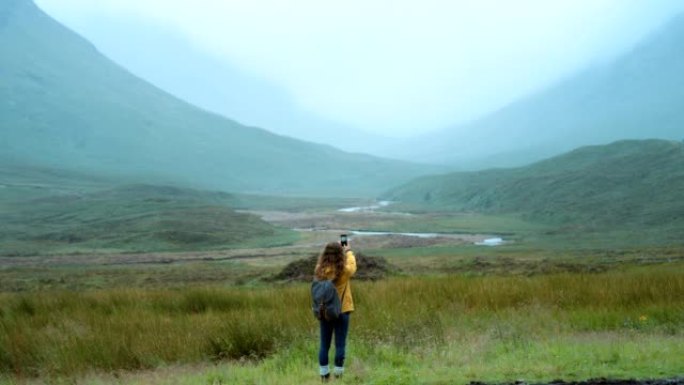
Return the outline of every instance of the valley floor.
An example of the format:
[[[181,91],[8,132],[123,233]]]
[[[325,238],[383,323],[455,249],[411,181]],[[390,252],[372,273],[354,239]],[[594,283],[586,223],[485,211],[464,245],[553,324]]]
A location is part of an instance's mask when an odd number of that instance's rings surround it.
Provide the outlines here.
[[[426,238],[398,234],[352,236],[353,247],[364,254],[383,257],[399,271],[386,280],[353,283],[357,310],[353,315],[346,376],[336,383],[360,384],[463,384],[473,381],[496,382],[547,382],[557,379],[569,381],[603,377],[621,379],[675,378],[684,374],[684,247],[671,245],[608,247],[581,240],[556,244],[538,237],[545,229],[514,218],[465,215],[412,215],[383,212],[349,213],[321,210],[312,213],[254,212],[277,226],[300,229],[295,243],[274,247],[177,252],[125,253],[91,253],[0,258],[0,384],[319,384],[316,374],[317,325],[308,310],[308,284],[272,280],[288,263],[316,254],[325,242],[336,239],[340,231],[436,232],[442,235]],[[475,244],[493,235],[507,241],[496,248]]]

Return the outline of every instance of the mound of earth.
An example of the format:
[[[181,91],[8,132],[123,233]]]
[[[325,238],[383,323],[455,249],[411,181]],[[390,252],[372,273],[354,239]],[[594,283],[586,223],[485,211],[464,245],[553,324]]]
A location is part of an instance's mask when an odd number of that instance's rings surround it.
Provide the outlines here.
[[[370,280],[376,280],[384,278],[389,274],[395,272],[399,272],[398,268],[388,263],[385,258],[369,256],[359,252],[355,252],[357,267],[357,271],[353,279]],[[279,273],[273,277],[274,280],[285,281],[312,281],[313,275],[318,258],[317,254],[304,259],[295,261],[289,264]]]
[[[549,383],[527,383],[523,381],[517,381],[509,383],[502,383],[496,385],[684,385],[684,377],[679,378],[665,379],[653,379],[641,380],[629,379],[625,380],[600,378],[583,381],[572,381],[568,382],[561,380],[556,380]],[[472,382],[468,385],[485,385],[483,382]]]

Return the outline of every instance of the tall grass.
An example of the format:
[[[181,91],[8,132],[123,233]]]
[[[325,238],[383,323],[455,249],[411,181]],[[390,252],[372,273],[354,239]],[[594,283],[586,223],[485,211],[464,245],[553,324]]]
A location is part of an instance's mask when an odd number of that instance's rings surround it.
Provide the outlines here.
[[[91,371],[138,370],[173,363],[209,362],[215,360],[259,359],[304,343],[316,344],[317,324],[310,313],[308,285],[289,285],[256,289],[207,287],[182,290],[156,290],[116,289],[93,292],[46,292],[0,295],[0,370],[15,377],[50,376],[71,376]],[[476,340],[480,336],[500,341],[504,349],[546,337],[600,332],[641,333],[668,336],[681,334],[684,326],[684,274],[663,270],[646,272],[614,272],[589,275],[575,274],[529,277],[400,277],[381,282],[352,283],[357,312],[352,317],[353,339],[369,346],[385,346],[398,351],[436,347],[454,341]]]

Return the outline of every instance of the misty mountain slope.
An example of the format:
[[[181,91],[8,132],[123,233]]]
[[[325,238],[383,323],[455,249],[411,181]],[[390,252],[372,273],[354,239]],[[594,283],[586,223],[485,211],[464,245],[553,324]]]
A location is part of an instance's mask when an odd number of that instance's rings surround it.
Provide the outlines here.
[[[348,151],[381,154],[383,148],[390,139],[364,132],[324,118],[302,108],[286,89],[257,76],[246,72],[227,61],[211,55],[198,48],[177,32],[146,20],[129,15],[106,15],[102,14],[86,20],[78,20],[67,24],[81,32],[107,56],[134,74],[168,92],[204,109],[248,124],[266,128],[272,132],[312,142],[327,144]]]
[[[107,174],[147,176],[153,180],[176,181],[206,188],[267,193],[355,196],[373,195],[387,187],[428,171],[426,167],[338,151],[331,147],[304,142],[272,134],[262,129],[247,127],[187,104],[133,76],[98,53],[92,45],[52,20],[28,0],[12,0],[0,3],[0,51],[3,55],[0,64],[0,159],[6,162],[49,165],[62,168]]]
[[[510,169],[494,169],[477,172],[463,172],[419,178],[386,194],[385,198],[395,200],[422,210],[443,210],[469,212],[521,214],[530,219],[559,224],[572,223],[592,228],[651,227],[684,226],[684,143],[660,140],[620,141],[609,145],[583,147],[561,155],[523,167]]]
[[[622,139],[640,139],[655,138],[679,140],[684,138],[684,51],[684,15],[680,15],[628,53],[605,65],[588,69],[550,88],[512,104],[492,114],[468,124],[452,127],[436,135],[422,138],[416,146],[420,154],[415,159],[451,162],[460,162],[463,167],[519,165],[588,144],[603,144]]]

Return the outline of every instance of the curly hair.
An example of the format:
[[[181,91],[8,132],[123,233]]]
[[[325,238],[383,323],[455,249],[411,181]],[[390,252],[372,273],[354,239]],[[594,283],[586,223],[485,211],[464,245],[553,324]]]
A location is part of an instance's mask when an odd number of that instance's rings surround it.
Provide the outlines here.
[[[329,279],[330,277],[326,275],[326,271],[330,267],[334,272],[333,280],[336,280],[340,277],[344,270],[345,264],[345,253],[343,248],[339,242],[330,242],[325,247],[321,254],[319,255],[314,274],[317,279]]]

